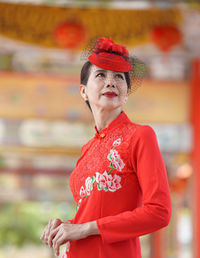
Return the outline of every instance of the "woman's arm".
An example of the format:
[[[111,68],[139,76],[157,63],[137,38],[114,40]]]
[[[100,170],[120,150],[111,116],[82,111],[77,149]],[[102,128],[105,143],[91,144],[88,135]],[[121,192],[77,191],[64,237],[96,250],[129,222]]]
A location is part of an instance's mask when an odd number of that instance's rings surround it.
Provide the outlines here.
[[[165,167],[158,145],[155,133],[151,127],[147,126],[143,126],[132,136],[132,149],[130,150],[131,160],[133,166],[136,173],[139,185],[142,192],[142,206],[130,211],[123,212],[117,215],[104,217],[97,220],[97,225],[99,229],[102,239],[106,243],[112,243],[138,237],[142,235],[150,233],[168,225],[171,215],[171,202],[168,181]]]

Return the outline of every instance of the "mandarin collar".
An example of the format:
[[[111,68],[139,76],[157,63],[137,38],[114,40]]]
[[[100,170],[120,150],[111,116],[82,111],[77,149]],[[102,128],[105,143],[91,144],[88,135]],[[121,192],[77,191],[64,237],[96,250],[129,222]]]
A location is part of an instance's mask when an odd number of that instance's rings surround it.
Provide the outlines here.
[[[124,122],[130,121],[128,117],[127,116],[123,110],[114,120],[110,122],[106,128],[103,128],[99,133],[95,124],[94,128],[96,132],[95,134],[95,138],[96,137],[104,138],[109,132],[113,131],[113,129],[114,129],[121,126]]]

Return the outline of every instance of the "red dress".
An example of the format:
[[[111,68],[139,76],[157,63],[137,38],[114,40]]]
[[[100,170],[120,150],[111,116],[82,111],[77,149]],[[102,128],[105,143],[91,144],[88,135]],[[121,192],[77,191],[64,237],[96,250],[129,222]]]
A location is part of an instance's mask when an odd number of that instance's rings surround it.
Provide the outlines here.
[[[168,225],[171,215],[171,203],[168,182],[164,163],[158,145],[155,133],[150,126],[136,124],[130,121],[124,112],[123,112],[105,128],[98,133],[97,129],[95,136],[86,144],[82,147],[80,160],[79,158],[75,169],[70,176],[70,185],[74,198],[77,203],[78,209],[72,223],[79,224],[96,220],[101,235],[91,236],[81,240],[71,241],[69,249],[66,256],[72,258],[119,258],[123,257],[130,258],[140,258],[141,254],[139,236],[150,233]]]

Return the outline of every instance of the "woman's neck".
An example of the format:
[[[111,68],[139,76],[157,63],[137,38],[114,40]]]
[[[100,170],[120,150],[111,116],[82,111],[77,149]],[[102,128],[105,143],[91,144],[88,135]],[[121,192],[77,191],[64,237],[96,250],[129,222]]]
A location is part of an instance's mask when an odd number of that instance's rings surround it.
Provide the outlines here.
[[[122,111],[121,107],[118,108],[113,110],[103,109],[93,109],[93,114],[95,122],[98,132],[99,132],[103,129],[107,127],[113,120],[119,116]]]

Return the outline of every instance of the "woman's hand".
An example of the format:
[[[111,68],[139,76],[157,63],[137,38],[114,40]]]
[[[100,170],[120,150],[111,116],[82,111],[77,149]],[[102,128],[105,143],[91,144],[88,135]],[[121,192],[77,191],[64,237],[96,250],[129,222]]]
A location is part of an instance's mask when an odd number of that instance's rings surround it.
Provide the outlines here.
[[[64,244],[68,241],[82,239],[87,237],[90,235],[100,234],[99,233],[97,226],[96,221],[92,221],[94,222],[90,222],[82,224],[72,224],[69,222],[65,222],[61,224],[56,228],[50,232],[49,237],[49,243],[50,243],[54,244],[50,247],[53,247],[54,251],[57,256],[59,255],[59,250],[60,246]]]
[[[50,234],[52,231],[52,230],[56,229],[59,225],[63,223],[60,219],[53,219],[55,220],[50,220],[48,224],[42,234],[40,240],[41,238],[41,241],[47,245],[50,245],[48,246],[52,247],[52,239],[50,240],[49,238]]]

